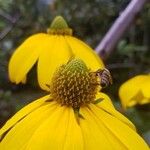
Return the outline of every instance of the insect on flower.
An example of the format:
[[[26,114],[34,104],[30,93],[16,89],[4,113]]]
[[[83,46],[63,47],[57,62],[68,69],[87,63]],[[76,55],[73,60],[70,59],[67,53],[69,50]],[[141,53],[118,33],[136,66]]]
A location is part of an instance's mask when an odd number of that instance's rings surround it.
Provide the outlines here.
[[[109,70],[105,68],[104,69],[100,69],[96,71],[96,75],[100,78],[100,84],[102,87],[103,88],[107,87],[108,85],[112,84],[112,77]]]

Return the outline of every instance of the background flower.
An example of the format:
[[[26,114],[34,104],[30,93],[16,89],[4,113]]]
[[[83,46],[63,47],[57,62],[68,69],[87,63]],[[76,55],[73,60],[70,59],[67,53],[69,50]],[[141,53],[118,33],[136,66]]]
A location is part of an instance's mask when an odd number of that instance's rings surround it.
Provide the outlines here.
[[[56,17],[52,23],[51,27],[48,29],[48,33],[42,33],[36,34],[28,38],[22,45],[18,47],[12,56],[9,63],[9,76],[11,81],[17,83],[17,84],[21,82],[24,83],[26,82],[27,74],[30,70],[36,63],[37,61],[37,66],[38,80],[40,87],[45,90],[49,90],[50,89],[46,86],[51,83],[51,78],[56,68],[62,64],[66,63],[68,60],[75,56],[84,60],[84,61],[91,69],[96,70],[103,67],[104,66],[102,61],[94,52],[90,47],[78,39],[72,36],[72,34],[66,23],[62,17]]]
[[[119,90],[119,94],[122,104],[124,108],[129,107],[131,107],[137,104],[145,104],[150,102],[150,76],[149,74],[147,75],[139,75],[134,77],[130,79],[124,83],[122,85]]]

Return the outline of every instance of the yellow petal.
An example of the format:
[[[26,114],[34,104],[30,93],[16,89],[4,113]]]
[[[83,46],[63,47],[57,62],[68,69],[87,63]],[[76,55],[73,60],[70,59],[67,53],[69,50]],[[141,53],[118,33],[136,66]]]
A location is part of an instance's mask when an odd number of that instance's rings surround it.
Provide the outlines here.
[[[145,104],[150,103],[150,98],[143,98],[140,102],[139,100],[139,104]]]
[[[10,130],[6,135],[0,144],[0,149],[5,150],[20,150],[25,149],[29,141],[32,137],[34,133],[38,129],[40,125],[46,121],[52,114],[56,109],[58,105],[54,102],[49,102],[51,103],[47,103],[47,105],[44,105],[37,109],[33,112],[32,112],[14,126]]]
[[[133,123],[120,113],[115,109],[110,99],[106,94],[102,93],[98,93],[97,98],[97,99],[102,98],[103,100],[95,106],[97,106],[97,107],[107,112],[118,119],[126,124],[134,130],[136,130],[136,129]]]
[[[36,34],[28,38],[24,43],[19,46],[13,54],[10,60],[9,65],[9,77],[12,82],[18,83],[23,82],[28,72],[36,62],[41,52],[44,48],[44,44],[46,39],[50,37],[48,35],[43,33],[38,33],[40,34]]]
[[[98,108],[92,104],[90,108],[93,113],[103,124],[107,130],[109,130],[118,140],[124,147],[124,148],[129,149],[136,150],[138,149],[147,150],[149,149],[148,146],[140,136],[126,124],[110,114]]]
[[[101,102],[97,103],[98,107],[99,105],[103,107],[103,109],[110,111],[108,110],[114,110],[115,109],[111,100],[108,96],[109,95],[104,94],[106,93],[98,92],[100,93],[97,93],[96,97],[96,101],[97,99],[101,99]]]
[[[47,150],[83,150],[83,144],[82,135],[79,127],[75,119],[73,110],[71,108],[65,107],[59,107],[45,122],[41,124],[39,128],[38,128],[30,140],[30,141],[27,147],[27,150],[42,150],[40,149]]]
[[[55,35],[57,36],[52,36],[52,38],[48,40],[44,43],[48,45],[46,46],[45,44],[45,47],[44,52],[40,55],[38,63],[38,80],[41,88],[45,90],[49,91],[49,88],[45,85],[49,85],[51,81],[52,76],[56,69],[57,68],[63,64],[67,63],[67,62],[70,58],[72,55],[70,50],[67,44],[66,43],[64,36],[59,36]]]
[[[76,38],[69,36],[65,36],[66,39],[69,45],[75,56],[81,59],[85,62],[88,67],[95,71],[96,70],[101,69],[99,68],[104,68],[104,65],[102,61],[94,52],[90,47],[81,41]]]
[[[132,107],[138,103],[139,102],[135,99],[133,98],[127,102],[127,106],[123,106],[124,109],[126,109],[126,107]]]
[[[142,85],[141,88],[141,90],[145,98],[149,98],[149,103],[150,101],[150,75],[147,75],[145,78],[145,80]]]
[[[26,75],[22,80],[21,82],[24,84],[26,83],[27,79]]]
[[[38,108],[42,105],[43,105],[46,100],[50,99],[50,95],[46,95],[48,96],[45,96],[29,104],[18,112],[10,119],[7,121],[5,125],[1,128],[0,132],[0,136],[5,132],[11,128],[12,127],[23,118],[30,113]]]
[[[80,112],[83,116],[85,118],[80,120],[80,125],[82,129],[82,132],[84,136],[85,149],[88,150],[93,150],[105,149],[110,150],[114,149],[119,150],[119,149],[123,150],[125,149],[124,145],[120,142],[118,140],[105,126],[102,121],[98,118],[96,116],[92,111],[91,108],[81,108],[81,112]]]
[[[109,135],[114,141],[114,139],[108,132],[104,126],[100,121],[100,120],[97,121],[91,111],[91,110],[85,107],[83,109],[82,107],[80,112],[84,118],[85,119],[80,119],[80,124],[82,131],[82,132],[84,139],[84,145],[86,150],[100,150],[98,149],[107,150],[111,150],[113,149],[112,144],[108,137]],[[114,149],[117,147],[118,147],[118,143],[115,143],[116,147]]]
[[[138,93],[143,91],[141,88],[143,84],[147,79],[147,75],[137,75],[139,76],[135,76],[135,77],[130,79],[121,85],[120,89],[119,90],[119,96],[121,100],[123,107],[126,108],[128,106],[132,106],[138,103],[138,101],[140,101],[138,98],[138,96],[141,100],[142,97],[141,96],[139,97],[138,94]],[[147,93],[144,89],[145,93],[144,91],[145,94]]]

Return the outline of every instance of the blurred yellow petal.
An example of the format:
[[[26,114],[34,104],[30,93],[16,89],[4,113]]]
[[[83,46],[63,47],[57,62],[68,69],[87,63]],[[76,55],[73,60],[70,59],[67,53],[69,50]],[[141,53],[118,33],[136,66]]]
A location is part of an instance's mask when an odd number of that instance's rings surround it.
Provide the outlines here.
[[[123,84],[120,88],[119,94],[122,99],[126,99],[124,100],[127,101],[133,98],[135,95],[139,90],[139,88],[144,80],[145,79],[140,77],[142,76],[137,76],[137,77],[129,79],[128,81]],[[143,75],[142,77],[144,77]]]
[[[44,43],[48,45],[46,46],[45,44],[45,47],[44,52],[40,55],[38,63],[38,80],[40,85],[42,89],[49,91],[49,88],[45,85],[49,85],[51,81],[52,76],[56,69],[57,68],[63,64],[67,63],[67,62],[71,57],[72,55],[70,50],[69,49],[68,45],[66,43],[64,36],[52,36],[54,37],[50,39]]]
[[[143,98],[140,102],[139,100],[139,104],[142,104],[140,105],[150,103],[150,98]]]
[[[24,84],[27,82],[27,77],[25,76],[22,80],[21,82]]]
[[[119,96],[121,100],[122,104],[124,108],[129,107],[131,107],[137,104],[142,104],[149,103],[150,101],[150,91],[149,93],[150,85],[150,75],[140,75],[136,76],[130,79],[121,85],[120,89],[119,90]]]
[[[146,76],[145,79],[145,80],[141,86],[141,90],[145,98],[149,98],[149,103],[150,101],[150,74]]]
[[[66,39],[69,45],[75,56],[81,59],[85,62],[88,67],[95,71],[96,70],[101,69],[99,68],[104,68],[104,65],[102,61],[89,46],[84,43],[80,40],[74,37],[69,36],[65,36]]]
[[[1,135],[12,127],[23,118],[33,111],[37,109],[38,108],[43,105],[46,100],[50,99],[50,95],[46,95],[48,96],[45,96],[29,104],[18,112],[10,119],[7,121],[3,128],[1,128],[0,132],[0,136]]]
[[[36,34],[30,37],[26,40],[25,41],[22,45],[21,44],[13,54],[10,60],[9,65],[9,76],[11,81],[16,83],[23,82],[25,77],[29,70],[30,70],[37,60],[41,52],[44,48],[44,45],[45,41],[49,35],[42,33],[38,33],[40,34]]]

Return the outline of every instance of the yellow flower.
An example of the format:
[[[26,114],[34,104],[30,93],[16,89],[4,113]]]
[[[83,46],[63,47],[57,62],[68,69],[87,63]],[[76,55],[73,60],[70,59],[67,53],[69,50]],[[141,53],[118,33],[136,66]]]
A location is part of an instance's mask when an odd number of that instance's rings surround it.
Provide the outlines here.
[[[122,85],[119,90],[119,94],[122,104],[124,108],[129,107],[131,107],[137,104],[143,104],[150,103],[150,74],[146,75],[139,75],[134,77],[130,79],[124,83]]]
[[[9,63],[9,77],[11,81],[17,84],[21,82],[24,83],[26,82],[26,78],[27,74],[33,66],[37,63],[37,71],[38,81],[41,88],[45,90],[49,90],[47,86],[51,83],[51,78],[56,68],[62,64],[66,63],[70,58],[75,56],[82,59],[89,67],[95,70],[99,68],[103,68],[103,63],[90,47],[78,39],[72,36],[72,31],[68,26],[65,21],[62,17],[59,16],[54,19],[47,33],[40,33],[33,35],[27,39],[26,38],[25,42],[18,47],[12,56]]]
[[[134,125],[130,121],[117,111],[115,109],[110,100],[108,96],[104,94],[99,92],[99,79],[94,71],[90,70],[82,60],[77,58],[75,58],[70,60],[65,64],[62,65],[55,71],[50,84],[50,94],[35,101],[25,107],[13,116],[4,126],[0,131],[0,150],[101,150],[125,150],[129,149],[134,150],[149,150],[148,146],[140,136],[136,133]]]
[[[142,139],[135,131],[134,125],[121,114],[115,110],[111,102],[105,94],[101,93],[96,98],[103,98],[103,101],[97,104],[91,104],[87,107],[81,107],[80,112],[85,119],[80,119],[80,123],[77,122],[73,109],[71,107],[61,106],[56,102],[46,102],[51,97],[48,95],[37,100],[25,107],[9,120],[5,125],[0,131],[1,140],[0,145],[0,150],[65,150],[115,150],[124,150],[128,149],[137,150],[147,150],[149,149]]]

